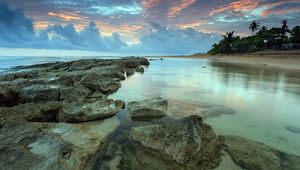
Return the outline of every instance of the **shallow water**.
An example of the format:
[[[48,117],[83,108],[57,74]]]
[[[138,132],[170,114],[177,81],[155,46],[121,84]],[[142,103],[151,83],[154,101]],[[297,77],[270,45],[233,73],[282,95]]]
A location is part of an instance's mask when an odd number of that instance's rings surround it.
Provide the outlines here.
[[[121,89],[110,97],[114,99],[121,99],[127,101],[140,100],[159,96],[166,98],[170,101],[170,110],[174,111],[170,116],[182,117],[199,113],[208,107],[223,106],[234,109],[236,114],[225,114],[218,116],[208,117],[205,121],[213,126],[215,130],[218,134],[225,134],[242,136],[248,138],[265,143],[286,152],[300,155],[300,133],[295,133],[286,129],[285,126],[291,126],[300,128],[300,111],[299,107],[300,101],[300,74],[296,72],[291,72],[286,70],[282,70],[225,63],[213,62],[203,59],[166,59],[161,61],[159,60],[151,61],[151,65],[146,69],[144,74],[136,74],[123,81]]]

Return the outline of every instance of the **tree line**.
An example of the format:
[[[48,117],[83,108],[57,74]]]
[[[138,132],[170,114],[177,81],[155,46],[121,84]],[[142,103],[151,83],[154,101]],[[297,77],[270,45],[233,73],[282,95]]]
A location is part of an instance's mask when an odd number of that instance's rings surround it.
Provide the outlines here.
[[[265,50],[268,49],[282,49],[284,44],[288,43],[292,43],[299,44],[300,42],[300,26],[295,26],[290,30],[288,26],[288,21],[284,19],[281,23],[281,27],[274,27],[270,29],[264,26],[261,27],[259,22],[254,21],[249,25],[249,29],[252,33],[252,35],[247,37],[234,36],[234,31],[226,33],[223,38],[220,42],[213,45],[211,50],[207,53],[212,55],[219,54],[242,53],[247,53]]]

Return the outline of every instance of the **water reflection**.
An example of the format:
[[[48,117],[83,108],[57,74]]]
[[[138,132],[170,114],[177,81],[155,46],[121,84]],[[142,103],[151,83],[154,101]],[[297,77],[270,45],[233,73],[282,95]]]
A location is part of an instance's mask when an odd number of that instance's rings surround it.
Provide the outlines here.
[[[226,63],[212,62],[207,60],[195,59],[168,59],[161,61],[151,61],[150,67],[146,69],[144,74],[137,73],[133,76],[122,82],[122,88],[110,97],[127,101],[140,100],[158,96],[169,99],[170,116],[183,117],[193,114],[202,114],[208,106],[212,108],[220,107],[233,109],[237,113],[233,114],[219,114],[214,111],[215,116],[209,116],[205,121],[213,126],[216,132],[220,134],[228,134],[241,136],[265,143],[272,146],[290,153],[300,155],[300,134],[296,134],[287,130],[285,126],[299,127],[300,115],[299,102],[300,104],[300,74],[285,70],[272,69],[261,67],[256,67]]]

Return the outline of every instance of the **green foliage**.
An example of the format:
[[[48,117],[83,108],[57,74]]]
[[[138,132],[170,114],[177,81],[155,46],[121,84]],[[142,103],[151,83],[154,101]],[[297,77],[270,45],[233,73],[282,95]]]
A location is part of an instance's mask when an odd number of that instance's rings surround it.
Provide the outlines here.
[[[288,28],[288,23],[286,19],[281,22],[282,26],[280,27],[274,27],[269,29],[264,26],[260,28],[260,24],[254,21],[250,24],[249,29],[253,32],[251,36],[241,38],[239,37],[234,37],[234,31],[225,34],[220,42],[213,45],[211,50],[207,54],[214,55],[219,54],[242,53],[247,53],[265,50],[271,48],[277,48],[277,49],[281,48],[282,44],[291,42],[294,43],[300,43],[300,26],[295,26],[291,32]],[[291,33],[290,39],[287,35],[287,33]],[[257,31],[256,35],[253,34]]]
[[[296,43],[300,43],[300,26],[296,26],[292,29],[291,34],[291,42]]]

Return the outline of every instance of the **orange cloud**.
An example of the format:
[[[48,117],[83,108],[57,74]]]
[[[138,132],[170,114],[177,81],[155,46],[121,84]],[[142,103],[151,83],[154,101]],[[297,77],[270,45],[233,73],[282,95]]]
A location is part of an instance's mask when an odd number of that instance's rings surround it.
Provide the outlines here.
[[[261,13],[262,16],[273,15],[282,15],[290,13],[299,13],[300,11],[300,7],[297,7],[293,8],[286,9],[272,10],[266,10]]]
[[[34,23],[34,25],[35,29],[39,30],[44,29],[51,25],[51,23],[47,21],[38,21]]]
[[[173,18],[180,13],[182,13],[180,12],[187,8],[191,5],[197,1],[195,0],[181,0],[178,5],[171,7],[168,12],[168,18]]]
[[[80,15],[76,13],[66,12],[57,13],[53,12],[49,12],[48,15],[52,17],[57,17],[64,21],[72,21],[76,20],[81,21],[86,21],[87,19],[87,17],[80,16]]]
[[[269,15],[273,13],[273,8],[289,3],[299,3],[299,0],[289,0],[274,2],[264,2],[257,0],[239,0],[235,2],[233,2],[215,9],[209,13],[210,16],[215,15],[222,13],[226,13],[237,12],[241,11],[244,12],[250,12],[260,7],[263,9],[264,9],[261,13],[260,15],[263,16]],[[278,15],[282,14],[291,13],[296,11],[296,9],[283,9],[281,10],[274,10]]]
[[[259,6],[259,3],[254,0],[238,0],[240,1],[233,2],[226,5],[220,7],[210,12],[210,16],[222,13],[236,11],[251,11],[255,9]]]
[[[175,25],[177,26],[177,27],[182,29],[189,28],[194,28],[202,25],[208,22],[205,20],[201,20],[203,21],[198,21],[187,23],[183,23]]]
[[[103,22],[97,21],[99,22],[96,22],[97,27],[100,29],[101,34],[105,36],[109,36],[113,33],[116,32],[120,34],[122,38],[126,39],[126,42],[130,44],[138,43],[139,42],[139,38],[138,37],[139,31],[143,29],[143,27],[142,25],[132,24],[123,24],[115,25]]]
[[[148,9],[148,8],[152,8],[163,2],[163,0],[143,0],[141,1],[144,7]]]

